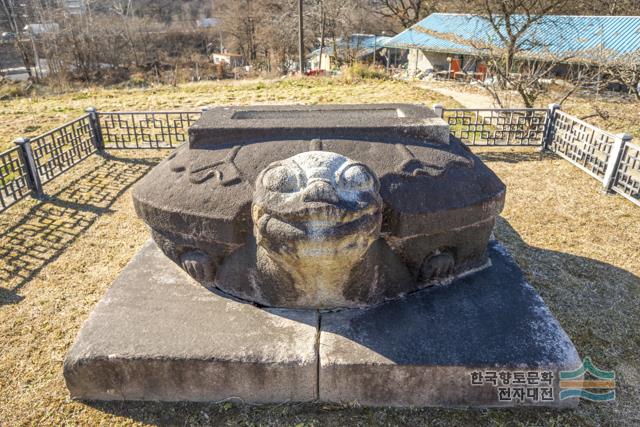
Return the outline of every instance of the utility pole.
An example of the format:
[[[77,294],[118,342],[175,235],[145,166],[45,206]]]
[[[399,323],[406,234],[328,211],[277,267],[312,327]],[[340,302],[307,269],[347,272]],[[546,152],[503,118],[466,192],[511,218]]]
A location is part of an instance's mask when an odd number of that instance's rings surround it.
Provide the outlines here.
[[[303,0],[298,0],[299,27],[299,71],[301,75],[304,74],[304,44],[303,21]]]
[[[324,0],[319,0],[320,7],[321,23],[321,32],[320,47],[319,54],[318,69],[321,74],[322,72],[322,58],[324,50],[325,36],[325,21],[324,4]],[[330,62],[327,67],[330,69]]]
[[[36,43],[34,37],[34,32],[32,28],[33,27],[28,26],[28,31],[31,41],[34,55],[35,67],[35,73],[36,81],[39,81],[42,75],[42,71],[40,67],[40,62],[36,46]],[[19,38],[19,33],[18,36]]]
[[[377,36],[378,35],[374,34],[374,43],[372,59],[372,65],[375,65],[376,61],[377,42]]]

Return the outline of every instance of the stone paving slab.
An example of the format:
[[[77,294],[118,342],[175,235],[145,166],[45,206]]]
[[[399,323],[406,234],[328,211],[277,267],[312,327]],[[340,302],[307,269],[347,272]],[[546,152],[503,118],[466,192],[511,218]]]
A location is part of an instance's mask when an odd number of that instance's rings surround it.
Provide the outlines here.
[[[471,385],[472,372],[501,371],[553,371],[554,400],[543,402],[541,398],[524,401],[524,405],[576,406],[576,399],[558,401],[558,370],[575,370],[580,364],[578,353],[569,338],[536,292],[526,281],[520,269],[502,246],[494,242],[488,247],[492,267],[444,286],[431,288],[369,310],[349,310],[325,314],[321,316],[319,395],[320,401],[339,402],[357,402],[363,405],[386,406],[515,406],[518,401],[499,401],[499,389],[491,384]],[[512,390],[522,386],[511,384]]]
[[[533,288],[527,284],[518,266],[499,244],[491,243],[489,251],[492,267],[444,286],[431,288],[367,310],[346,310],[319,314],[314,310],[261,309],[206,290],[164,256],[153,243],[147,243],[128,265],[87,320],[64,363],[64,374],[72,399],[95,400],[214,401],[234,398],[249,403],[312,401],[345,402],[374,406],[514,406],[520,403],[498,400],[499,389],[490,384],[471,386],[471,373],[491,371],[551,371],[554,375],[554,401],[523,403],[528,405],[575,406],[576,400],[558,401],[558,371],[576,369],[581,363],[572,343]]]
[[[318,317],[316,311],[280,310],[264,310],[214,293],[199,285],[161,253],[154,243],[147,243],[120,275],[85,323],[64,364],[64,376],[72,398],[90,400],[215,401],[231,398],[258,403],[266,402],[309,401],[317,398],[317,333]]]

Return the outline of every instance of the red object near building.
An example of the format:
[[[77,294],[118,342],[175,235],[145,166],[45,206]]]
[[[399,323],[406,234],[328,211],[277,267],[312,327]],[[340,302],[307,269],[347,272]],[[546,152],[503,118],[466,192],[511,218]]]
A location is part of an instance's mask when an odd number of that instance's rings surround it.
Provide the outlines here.
[[[325,70],[317,69],[313,69],[311,70],[307,70],[305,73],[306,76],[322,76],[326,75],[326,71]]]
[[[461,60],[459,59],[451,59],[450,64],[450,78],[455,78],[456,74],[457,73],[461,71]]]

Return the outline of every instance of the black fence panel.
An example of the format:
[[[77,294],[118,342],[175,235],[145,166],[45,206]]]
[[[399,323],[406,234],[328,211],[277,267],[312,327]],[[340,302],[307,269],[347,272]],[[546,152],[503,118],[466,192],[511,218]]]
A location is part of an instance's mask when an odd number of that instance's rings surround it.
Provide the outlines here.
[[[202,115],[198,110],[189,112],[114,112],[98,113],[102,139],[105,148],[116,148],[123,149],[136,148],[173,148],[187,141],[189,127]]]
[[[450,125],[451,133],[462,140],[466,144],[472,146],[542,146],[548,113],[548,109],[443,109],[443,119]]]
[[[18,201],[25,197],[30,193],[29,180],[29,176],[22,150],[20,147],[15,147],[4,152],[0,153],[0,211],[4,210]]]
[[[88,157],[96,151],[94,131],[89,116],[85,115],[73,121],[31,140],[31,146],[38,173],[43,184],[51,180],[77,164]]]

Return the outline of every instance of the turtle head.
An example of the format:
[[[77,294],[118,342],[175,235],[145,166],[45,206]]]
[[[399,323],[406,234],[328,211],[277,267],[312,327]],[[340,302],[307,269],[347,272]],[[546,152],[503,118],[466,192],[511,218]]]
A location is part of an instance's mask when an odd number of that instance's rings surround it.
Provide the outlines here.
[[[368,166],[332,152],[310,151],[270,164],[257,177],[252,208],[252,216],[257,243],[264,248],[274,257],[296,258],[313,257],[332,257],[338,255],[362,255],[379,235],[382,218],[382,200],[379,194],[379,180]]]

